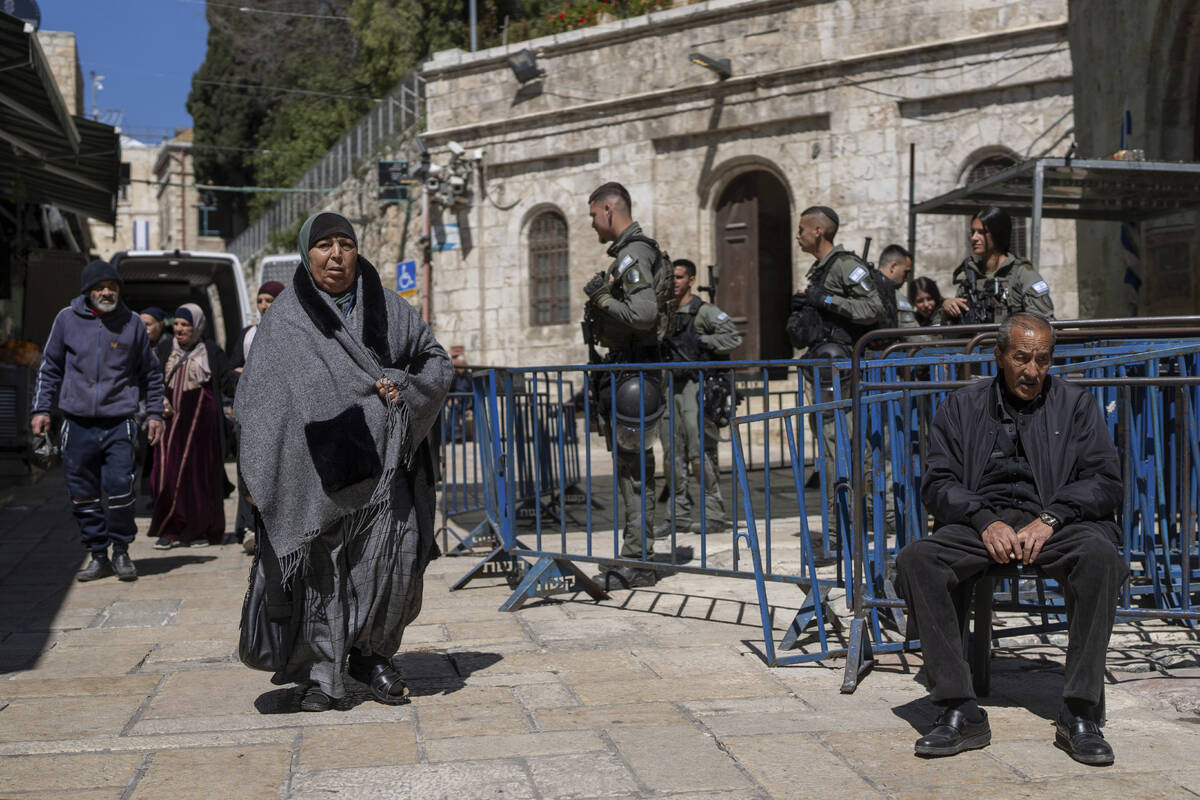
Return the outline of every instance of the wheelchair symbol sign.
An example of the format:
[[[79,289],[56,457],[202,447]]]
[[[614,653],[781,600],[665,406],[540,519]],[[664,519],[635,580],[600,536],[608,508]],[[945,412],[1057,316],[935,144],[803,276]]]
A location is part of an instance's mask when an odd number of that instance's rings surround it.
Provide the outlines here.
[[[418,291],[417,280],[417,264],[415,259],[397,263],[396,278],[396,289],[399,294],[406,297],[416,295]]]

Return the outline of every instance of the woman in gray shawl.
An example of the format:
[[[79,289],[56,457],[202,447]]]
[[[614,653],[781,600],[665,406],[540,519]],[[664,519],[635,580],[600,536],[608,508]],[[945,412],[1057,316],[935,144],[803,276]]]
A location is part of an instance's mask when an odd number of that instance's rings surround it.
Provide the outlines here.
[[[437,551],[434,541],[434,464],[426,435],[437,417],[452,377],[451,361],[417,313],[397,294],[384,290],[375,268],[358,253],[355,231],[345,216],[326,211],[308,218],[298,235],[301,260],[289,290],[282,293],[262,321],[239,383],[234,409],[241,433],[241,471],[262,519],[266,536],[293,601],[294,641],[285,665],[271,678],[275,684],[297,683],[304,687],[301,709],[323,712],[346,693],[342,669],[367,686],[376,700],[393,705],[407,701],[407,688],[390,661],[400,645],[404,629],[420,611],[424,568]]]

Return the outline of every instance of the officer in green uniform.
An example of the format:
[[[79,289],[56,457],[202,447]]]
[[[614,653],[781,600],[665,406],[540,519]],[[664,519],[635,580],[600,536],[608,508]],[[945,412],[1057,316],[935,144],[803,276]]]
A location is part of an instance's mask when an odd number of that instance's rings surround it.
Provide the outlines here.
[[[1010,253],[1012,222],[1007,213],[996,207],[987,207],[976,213],[971,221],[970,242],[972,253],[955,272],[954,280],[958,287],[957,297],[944,299],[942,310],[950,322],[962,324],[1001,323],[1013,314],[1022,311],[1036,313],[1050,320],[1054,319],[1054,310],[1048,285],[1029,261]]]
[[[618,182],[601,184],[588,198],[589,214],[600,243],[611,243],[606,252],[613,260],[607,270],[599,272],[585,285],[593,340],[607,349],[606,363],[647,363],[661,360],[657,337],[659,308],[653,284],[653,268],[659,254],[632,219],[630,193]],[[611,445],[617,448],[617,478],[623,511],[624,527],[621,558],[650,560],[652,556],[655,507],[655,460],[651,448],[654,427],[665,404],[661,401],[660,376],[656,373],[624,373],[607,373],[618,384],[614,392],[607,384],[597,393],[602,414],[618,424],[607,433]],[[654,585],[658,575],[652,569],[608,566],[601,575],[602,583],[616,588]],[[622,399],[639,392],[644,391],[645,436],[639,430],[641,416],[636,409],[622,408]],[[613,393],[619,395],[616,409],[608,408]],[[644,439],[646,450],[639,449]]]
[[[674,377],[674,426],[675,529],[702,533],[700,514],[692,511],[693,499],[704,495],[705,510],[703,523],[709,533],[728,529],[729,523],[721,493],[717,453],[720,436],[715,414],[704,414],[704,453],[701,452],[700,419],[704,397],[699,372],[695,370],[676,370]],[[673,285],[678,308],[666,342],[667,351],[663,356],[674,361],[708,361],[725,357],[742,343],[742,335],[726,313],[692,293],[696,278],[696,265],[690,260],[680,259],[673,262]],[[659,423],[665,455],[670,458],[671,448],[668,416]],[[655,528],[656,535],[662,538],[670,535],[670,519]],[[706,376],[727,382],[727,373],[706,372]]]
[[[816,259],[807,274],[808,286],[793,296],[787,328],[794,347],[806,349],[805,358],[849,359],[853,343],[876,326],[884,311],[879,292],[871,277],[869,268],[862,259],[833,242],[839,226],[839,217],[830,207],[814,206],[802,211],[796,237],[801,250]],[[825,492],[830,533],[836,533],[837,486],[834,413],[824,413],[821,434],[824,445]],[[834,401],[832,369],[805,370],[804,379],[811,381],[815,378],[814,399],[818,402]],[[849,398],[848,385],[843,380],[840,400]]]
[[[879,322],[879,327],[890,328],[918,327],[914,309],[905,292],[901,291],[906,283],[912,266],[911,254],[899,244],[889,244],[880,255],[878,266],[873,275],[885,311]]]

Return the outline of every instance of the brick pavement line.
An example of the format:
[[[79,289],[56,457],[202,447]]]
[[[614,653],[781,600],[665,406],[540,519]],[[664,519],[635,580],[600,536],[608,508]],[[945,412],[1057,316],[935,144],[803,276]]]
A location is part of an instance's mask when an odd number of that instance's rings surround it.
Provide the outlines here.
[[[752,786],[756,787],[760,793],[760,797],[770,800],[774,796],[754,776],[729,749],[728,747],[714,731],[710,730],[704,722],[686,706],[686,702],[678,701],[671,704],[690,724],[704,735],[712,739],[717,748],[726,754],[735,767]]]
[[[133,729],[140,721],[152,702],[158,695],[158,691],[160,690],[167,678],[169,673],[164,672],[157,681],[120,731],[119,736],[124,737],[131,736]],[[144,663],[144,659],[139,663]]]
[[[152,751],[144,755],[130,782],[122,793],[120,800],[130,800],[142,778],[146,775],[152,763],[156,751]]]
[[[278,794],[279,800],[287,800],[292,791],[293,780],[299,771],[304,736],[308,728],[298,728],[290,745],[290,758],[287,773],[279,788]]]
[[[885,796],[890,797],[895,794],[884,789],[878,783],[855,766],[850,759],[833,746],[825,737],[825,732],[818,731],[811,734],[819,746],[823,748],[873,789]],[[913,759],[917,758],[914,752]]]
[[[619,747],[610,735],[607,726],[596,729],[599,737],[613,756],[630,774],[634,783],[638,787],[639,795],[643,797],[656,795],[657,792],[644,783],[639,774],[621,751]]]

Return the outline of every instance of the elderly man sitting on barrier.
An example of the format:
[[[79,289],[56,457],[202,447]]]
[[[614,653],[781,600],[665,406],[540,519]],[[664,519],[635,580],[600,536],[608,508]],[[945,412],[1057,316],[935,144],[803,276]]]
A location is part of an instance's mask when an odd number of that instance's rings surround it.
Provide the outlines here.
[[[944,708],[933,730],[915,742],[917,756],[946,756],[988,745],[992,738],[986,712],[977,705],[964,649],[962,620],[972,582],[994,565],[1031,564],[1063,585],[1069,629],[1062,707],[1056,722],[1056,745],[1082,764],[1112,764],[1114,753],[1101,734],[1104,664],[1119,592],[1128,570],[1117,551],[1120,531],[1113,518],[1122,496],[1119,460],[1095,399],[1088,391],[1048,372],[1055,341],[1054,331],[1042,316],[1017,312],[1000,327],[995,350],[998,377],[962,388],[949,395],[935,416],[922,491],[925,506],[935,518],[935,533],[904,546],[897,559],[899,585],[921,641],[925,673],[933,702]]]

